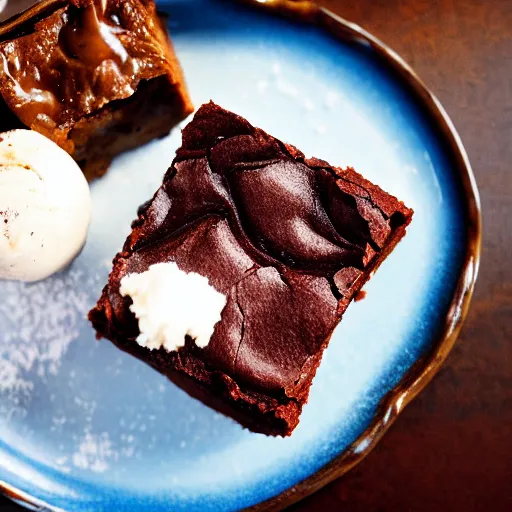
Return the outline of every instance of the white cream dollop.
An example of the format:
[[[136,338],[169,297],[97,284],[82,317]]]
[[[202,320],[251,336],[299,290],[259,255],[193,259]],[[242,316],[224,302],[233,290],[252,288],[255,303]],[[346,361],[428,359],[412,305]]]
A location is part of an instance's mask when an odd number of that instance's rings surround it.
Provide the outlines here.
[[[30,130],[15,130],[0,134],[0,278],[33,281],[42,280],[63,269],[77,256],[85,243],[91,214],[91,198],[88,184],[81,170],[71,156],[50,140],[38,133]]]
[[[146,272],[138,274],[128,274],[121,281],[120,292],[122,296],[129,296],[133,302],[130,308],[138,320],[140,333],[137,342],[142,346],[152,350],[164,348],[168,351],[176,351],[185,344],[185,336],[187,335],[194,339],[197,346],[205,348],[213,335],[215,326],[221,319],[221,314],[227,302],[226,296],[216,290],[209,283],[208,279],[196,273],[186,273],[179,269],[175,262],[153,264]]]

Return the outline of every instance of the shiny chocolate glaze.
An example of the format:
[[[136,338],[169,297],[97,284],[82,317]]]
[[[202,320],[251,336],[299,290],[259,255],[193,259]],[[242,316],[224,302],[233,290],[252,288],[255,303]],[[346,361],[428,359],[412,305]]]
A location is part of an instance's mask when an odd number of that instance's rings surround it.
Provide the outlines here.
[[[16,124],[31,128],[49,137],[75,157],[90,180],[105,173],[112,158],[121,152],[167,134],[174,125],[186,117],[192,110],[179,64],[174,54],[165,27],[157,13],[154,0],[42,0],[26,12],[0,25],[0,111],[10,111],[9,119],[15,118],[15,123],[0,117],[0,130],[12,129]],[[102,134],[117,134],[107,147],[101,143]],[[140,95],[150,89],[153,97],[145,98]],[[150,129],[140,131],[140,123],[151,125]],[[137,105],[145,108],[134,114]]]
[[[171,72],[172,64],[167,60],[168,44],[157,19],[147,15],[150,4],[139,1],[132,2],[92,0],[88,2],[75,0],[64,7],[59,8],[43,19],[35,22],[32,32],[11,40],[8,33],[0,46],[0,90],[6,103],[25,125],[34,128],[49,129],[76,122],[82,117],[100,109],[110,102],[127,98],[132,95],[141,80],[146,80]]]
[[[192,353],[202,362],[201,380],[210,372],[221,372],[241,388],[286,402],[304,403],[315,371],[332,332],[350,301],[372,271],[403,235],[413,213],[400,202],[369,183],[351,169],[339,170],[317,159],[308,160],[296,149],[251,126],[247,121],[211,103],[203,106],[183,132],[183,144],[153,199],[142,207],[122,253],[117,256],[108,286],[91,318],[101,334],[126,347],[139,334],[137,323],[129,309],[129,299],[120,298],[119,283],[125,274],[146,271],[151,264],[174,260],[182,270],[206,275],[212,285],[227,296],[228,302],[208,347],[202,351],[190,343],[179,354]]]

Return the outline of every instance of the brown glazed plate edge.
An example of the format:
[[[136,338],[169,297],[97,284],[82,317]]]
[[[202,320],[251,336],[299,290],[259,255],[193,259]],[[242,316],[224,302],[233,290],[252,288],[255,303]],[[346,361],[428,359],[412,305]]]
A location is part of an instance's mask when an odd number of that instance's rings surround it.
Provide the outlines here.
[[[310,495],[351,470],[369,454],[404,409],[427,385],[440,369],[454,345],[468,311],[477,277],[480,262],[482,231],[481,210],[478,190],[468,157],[461,140],[451,120],[439,101],[412,69],[400,56],[378,39],[359,26],[340,17],[310,0],[237,0],[256,7],[320,27],[341,40],[349,40],[368,45],[410,86],[417,99],[431,115],[449,147],[455,166],[454,170],[464,193],[467,224],[467,244],[463,267],[447,314],[439,334],[430,351],[417,361],[395,388],[387,394],[381,402],[372,422],[363,434],[344,452],[313,475],[275,497],[248,509],[249,512],[279,511]],[[0,480],[0,493],[29,509],[41,512],[62,510],[34,498]],[[27,19],[60,2],[56,0],[43,0],[37,7],[22,13],[21,17]],[[6,33],[11,27],[5,27],[0,33]]]
[[[244,3],[304,22],[315,25],[341,40],[349,40],[370,46],[373,52],[385,61],[411,88],[416,98],[430,114],[447,144],[455,165],[454,172],[462,187],[467,225],[467,243],[463,266],[446,317],[432,348],[412,366],[397,386],[384,397],[369,427],[341,454],[314,474],[277,496],[246,510],[250,512],[280,511],[312,494],[352,469],[370,453],[407,405],[426,387],[443,365],[456,341],[468,312],[477,278],[481,255],[482,233],[481,209],[478,189],[466,150],[449,116],[437,98],[407,63],[395,52],[384,43],[361,27],[338,16],[329,10],[310,0],[242,0]]]

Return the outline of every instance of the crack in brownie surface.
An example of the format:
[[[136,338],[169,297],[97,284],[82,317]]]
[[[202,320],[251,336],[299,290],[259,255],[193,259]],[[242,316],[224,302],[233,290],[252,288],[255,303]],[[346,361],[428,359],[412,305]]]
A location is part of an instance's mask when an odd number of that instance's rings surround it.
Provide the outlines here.
[[[249,391],[287,405],[294,401],[294,409],[287,410],[284,430],[269,433],[289,433],[295,425],[323,351],[348,304],[370,274],[403,235],[412,214],[404,205],[350,170],[335,169],[317,159],[308,160],[296,149],[251,126],[247,121],[211,103],[203,106],[183,132],[183,144],[153,199],[141,207],[131,235],[115,261],[112,275],[97,308],[90,315],[99,332],[126,348],[126,340],[134,340],[138,334],[137,323],[129,309],[130,300],[119,296],[120,281],[126,274],[143,272],[156,263],[173,260],[184,272],[196,272],[208,278],[211,285],[227,297],[227,304],[208,346],[200,350],[189,342],[179,353],[200,361],[201,371],[190,377],[212,379],[212,374],[221,372],[233,388],[221,391],[232,398],[234,389],[238,399]]]

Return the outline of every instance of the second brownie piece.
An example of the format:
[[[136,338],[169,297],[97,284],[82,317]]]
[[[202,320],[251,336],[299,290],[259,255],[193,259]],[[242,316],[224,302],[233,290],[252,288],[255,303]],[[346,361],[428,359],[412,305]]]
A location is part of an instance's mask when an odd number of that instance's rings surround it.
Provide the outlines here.
[[[36,5],[24,13],[0,25],[0,132],[16,128],[28,127],[52,139],[74,157],[89,179],[101,176],[107,169],[112,159],[121,152],[165,135],[191,112],[192,108],[185,86],[180,66],[175,56],[164,24],[158,15],[153,0],[49,0]]]
[[[341,170],[317,159],[306,159],[300,151],[275,139],[238,116],[210,103],[201,108],[183,132],[183,144],[153,199],[143,206],[121,253],[116,256],[112,273],[100,299],[90,318],[99,335],[108,338],[120,348],[147,362],[195,397],[235,419],[253,431],[274,435],[289,435],[297,425],[314,376],[330,337],[351,300],[404,235],[413,211],[350,169]],[[122,292],[122,280],[128,276],[142,275],[159,263],[175,262],[181,271],[203,275],[215,290],[226,297],[226,305],[209,341],[197,343],[189,335],[178,350],[149,350],[152,341],[142,336],[137,319],[131,310],[132,300]],[[186,290],[166,290],[177,297]]]

